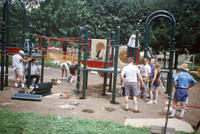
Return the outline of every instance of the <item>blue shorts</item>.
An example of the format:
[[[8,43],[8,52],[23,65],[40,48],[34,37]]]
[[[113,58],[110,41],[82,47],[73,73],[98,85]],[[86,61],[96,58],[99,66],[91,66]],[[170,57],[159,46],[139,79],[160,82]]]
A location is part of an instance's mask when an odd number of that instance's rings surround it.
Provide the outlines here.
[[[155,89],[156,88],[159,86],[152,85],[151,88]]]
[[[178,102],[186,102],[188,95],[188,90],[187,89],[183,89],[177,88],[174,95],[174,100]]]

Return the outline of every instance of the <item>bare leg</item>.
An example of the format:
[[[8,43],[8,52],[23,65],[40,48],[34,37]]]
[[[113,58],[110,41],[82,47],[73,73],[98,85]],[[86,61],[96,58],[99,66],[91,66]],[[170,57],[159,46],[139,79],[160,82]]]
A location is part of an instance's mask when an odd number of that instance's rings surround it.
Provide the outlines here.
[[[183,118],[186,107],[186,103],[184,102],[181,103],[181,109],[182,107],[180,117],[182,119]]]
[[[173,118],[175,117],[175,115],[177,105],[177,101],[173,101],[173,108],[170,116],[168,117]]]
[[[18,74],[15,74],[14,82],[17,83]]]
[[[134,108],[134,110],[133,111],[137,113],[141,112],[140,111],[138,108],[138,104],[137,97],[135,95],[133,98]]]
[[[173,101],[173,109],[176,110],[177,105],[177,101]]]
[[[128,111],[128,108],[129,96],[125,96],[125,110]]]
[[[155,100],[158,100],[158,91],[156,87],[154,90],[156,95],[155,98]],[[153,89],[152,91],[152,98],[153,96]]]
[[[133,100],[134,105],[137,105],[137,97],[135,96],[134,95]]]
[[[150,91],[150,100],[153,100],[153,92],[154,88],[151,88]]]
[[[24,84],[23,76],[20,76],[20,84]]]
[[[62,69],[62,73],[61,77],[65,76],[64,75],[64,71]]]

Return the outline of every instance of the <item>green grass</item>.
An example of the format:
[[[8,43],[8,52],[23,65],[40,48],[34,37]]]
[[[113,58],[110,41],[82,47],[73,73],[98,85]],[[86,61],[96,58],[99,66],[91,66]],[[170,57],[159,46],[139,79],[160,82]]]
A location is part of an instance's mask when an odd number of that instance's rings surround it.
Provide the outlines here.
[[[3,134],[149,134],[150,132],[150,128],[134,128],[130,126],[125,126],[111,122],[99,121],[85,119],[79,120],[81,119],[65,118],[60,117],[53,115],[40,115],[32,113],[23,113],[13,112],[8,110],[2,109],[0,109],[0,133]],[[181,132],[177,132],[177,134],[187,134],[182,132]]]

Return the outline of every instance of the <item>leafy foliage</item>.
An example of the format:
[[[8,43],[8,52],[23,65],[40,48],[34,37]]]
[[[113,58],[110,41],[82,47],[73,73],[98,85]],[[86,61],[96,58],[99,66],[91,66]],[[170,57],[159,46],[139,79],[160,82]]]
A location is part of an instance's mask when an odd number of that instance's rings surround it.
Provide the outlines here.
[[[62,37],[75,37],[79,36],[79,28],[87,24],[90,28],[92,38],[106,38],[107,29],[115,30],[118,25],[121,27],[121,44],[126,45],[131,34],[135,33],[135,29],[139,29],[142,35],[141,40],[142,47],[144,45],[143,41],[144,37],[144,28],[146,19],[151,12],[158,10],[166,10],[172,13],[175,17],[177,21],[176,40],[176,51],[177,55],[185,53],[200,53],[200,16],[199,12],[200,6],[200,0],[61,0],[57,1],[53,0],[22,0],[25,2],[27,10],[26,39],[28,36],[29,26],[31,23],[35,27],[34,33],[38,34],[42,34],[43,28],[46,28],[47,32],[47,36]],[[171,25],[164,19],[157,19],[156,21],[152,22],[150,38],[150,45],[153,49],[154,53],[165,52],[169,47],[171,31]],[[23,9],[17,0],[12,3],[11,14],[11,42],[20,42],[21,38],[22,28],[21,24],[22,20]],[[2,3],[0,3],[0,10],[2,10]]]

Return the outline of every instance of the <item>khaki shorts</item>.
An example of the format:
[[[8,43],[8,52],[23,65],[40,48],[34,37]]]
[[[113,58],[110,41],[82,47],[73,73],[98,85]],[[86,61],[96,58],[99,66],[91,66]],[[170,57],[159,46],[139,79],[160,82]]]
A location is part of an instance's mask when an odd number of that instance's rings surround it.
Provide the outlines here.
[[[15,74],[16,75],[23,76],[24,75],[24,71],[21,69],[17,68],[14,70]]]
[[[138,96],[139,94],[138,83],[136,82],[128,82],[130,83],[126,83],[125,86],[125,95],[128,96]]]

